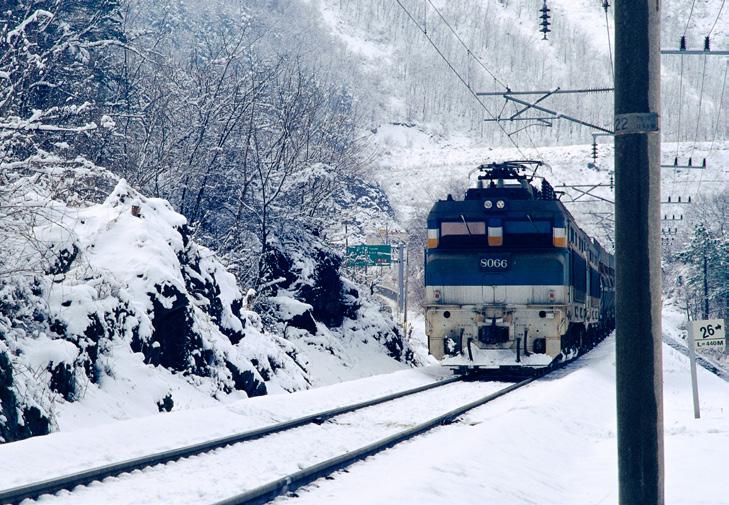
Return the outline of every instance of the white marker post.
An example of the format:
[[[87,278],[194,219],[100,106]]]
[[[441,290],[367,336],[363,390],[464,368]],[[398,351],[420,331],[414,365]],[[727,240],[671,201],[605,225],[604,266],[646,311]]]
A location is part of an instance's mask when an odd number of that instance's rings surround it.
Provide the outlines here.
[[[693,392],[694,415],[696,419],[700,418],[696,367],[696,361],[695,348],[702,348],[706,347],[724,350],[726,345],[725,332],[725,323],[723,319],[713,319],[709,320],[689,321],[688,328],[688,347],[691,371],[692,388]]]
[[[689,321],[688,328],[688,333],[687,344],[689,356],[693,400],[694,416],[698,420],[700,417],[700,411],[698,393],[695,347],[694,342],[694,334],[693,327],[695,322]]]

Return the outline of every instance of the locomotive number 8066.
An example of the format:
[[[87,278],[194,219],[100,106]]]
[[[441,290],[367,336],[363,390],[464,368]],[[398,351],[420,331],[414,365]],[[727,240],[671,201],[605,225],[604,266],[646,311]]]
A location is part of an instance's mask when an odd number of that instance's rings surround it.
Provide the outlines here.
[[[468,189],[463,200],[448,198],[435,203],[428,216],[428,239],[425,264],[426,328],[430,352],[444,364],[459,371],[511,367],[539,369],[573,358],[599,341],[614,329],[614,257],[579,227],[546,180],[542,179],[539,188],[532,185],[537,168],[544,163],[533,161],[509,161],[481,166],[476,187]]]

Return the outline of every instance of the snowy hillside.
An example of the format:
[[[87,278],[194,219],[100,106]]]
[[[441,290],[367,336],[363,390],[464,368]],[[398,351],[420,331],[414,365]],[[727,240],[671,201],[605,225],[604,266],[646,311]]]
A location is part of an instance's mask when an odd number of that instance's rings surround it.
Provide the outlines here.
[[[612,85],[610,41],[614,42],[614,24],[612,8],[608,10],[607,20],[600,1],[588,0],[549,2],[552,12],[552,30],[546,42],[538,30],[538,15],[542,0],[488,1],[465,0],[421,2],[413,0],[402,0],[401,4],[388,0],[365,2],[330,0],[314,0],[308,3],[320,10],[323,22],[350,52],[353,60],[358,61],[368,79],[360,85],[374,101],[379,112],[375,117],[382,122],[416,122],[446,133],[465,134],[491,145],[510,145],[506,132],[521,146],[589,143],[591,130],[565,121],[555,121],[551,128],[539,126],[519,131],[526,123],[503,123],[504,129],[482,121],[501,112],[508,116],[517,110],[514,103],[504,108],[504,101],[497,97],[483,97],[484,111],[454,71],[476,91],[541,90],[608,87]],[[712,140],[716,135],[723,139],[729,132],[728,107],[720,107],[726,62],[723,58],[708,58],[663,56],[662,125],[665,141]],[[712,49],[726,49],[729,45],[729,22],[721,0],[700,1],[694,10],[690,1],[670,0],[663,4],[663,47],[678,48],[680,36],[685,33],[690,48],[702,49],[704,37],[711,33]],[[604,127],[612,124],[612,95],[604,94],[552,96],[541,105]],[[453,67],[452,72],[420,30],[425,31]]]
[[[553,186],[609,184],[613,173],[613,144],[599,144],[597,164],[593,164],[590,145],[579,145],[515,149],[503,147],[490,147],[465,136],[453,137],[440,136],[418,126],[384,125],[377,130],[374,139],[381,151],[380,170],[376,177],[392,201],[399,221],[406,224],[429,208],[433,202],[449,193],[461,199],[466,189],[475,183],[476,169],[480,164],[515,159],[535,159],[545,161],[550,166],[539,170],[539,174],[549,180]],[[695,203],[714,193],[729,189],[729,146],[726,142],[698,143],[692,154],[698,165],[703,158],[707,158],[707,170],[684,170],[662,169],[662,199],[691,196]],[[612,247],[612,224],[600,219],[601,213],[612,212],[613,191],[608,187],[599,187],[592,194],[605,198],[606,202],[594,201],[595,197],[580,197],[580,193],[573,189],[563,189],[567,194],[561,199],[565,202],[576,199],[575,203],[565,205],[586,230],[596,236],[608,247]],[[672,164],[677,144],[663,144],[665,163]],[[676,215],[688,211],[682,207],[667,205],[663,213]],[[592,201],[583,204],[580,200]]]
[[[280,332],[264,329],[260,315],[250,309],[256,292],[244,293],[213,252],[191,239],[186,220],[164,200],[144,197],[125,182],[99,170],[77,169],[18,178],[8,189],[15,196],[20,216],[32,220],[29,237],[17,235],[0,245],[4,257],[15,259],[16,274],[2,279],[0,330],[0,440],[7,441],[47,432],[176,409],[196,407],[252,396],[304,389],[311,386],[400,368],[415,359],[389,318],[351,283],[339,281],[339,291],[347,293],[347,302],[323,287],[307,297],[315,303],[327,295],[340,313],[337,321],[322,320],[327,307],[315,307],[302,301],[301,293],[281,288],[273,300],[279,307]],[[286,273],[324,287],[333,280],[321,279],[321,267],[302,255],[303,265],[291,265]],[[98,194],[108,188],[109,194],[96,204],[83,200],[87,190]],[[46,265],[42,275],[23,272],[33,265]],[[338,280],[337,267],[325,274]]]

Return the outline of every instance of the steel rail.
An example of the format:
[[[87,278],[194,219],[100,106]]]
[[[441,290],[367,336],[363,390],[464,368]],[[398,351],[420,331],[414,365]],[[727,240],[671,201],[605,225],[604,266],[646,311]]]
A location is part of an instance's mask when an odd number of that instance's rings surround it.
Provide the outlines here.
[[[64,489],[69,490],[75,487],[133,471],[203,453],[227,446],[253,440],[313,423],[320,423],[326,420],[340,415],[391,401],[463,380],[463,376],[453,376],[436,382],[349,405],[335,408],[290,420],[211,440],[131,459],[33,483],[23,485],[0,491],[0,504],[16,504],[25,499],[35,499],[42,495],[54,493]]]
[[[217,502],[213,505],[256,505],[266,503],[283,494],[294,490],[321,478],[326,477],[355,463],[410,439],[439,426],[450,423],[468,411],[494,400],[528,384],[547,374],[546,372],[511,385],[501,390],[449,411],[413,427],[359,448],[329,459],[240,494]]]

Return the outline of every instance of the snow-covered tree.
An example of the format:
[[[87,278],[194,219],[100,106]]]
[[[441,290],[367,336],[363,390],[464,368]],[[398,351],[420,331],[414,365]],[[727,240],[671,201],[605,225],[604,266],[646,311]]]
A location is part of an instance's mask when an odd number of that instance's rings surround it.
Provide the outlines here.
[[[694,230],[687,247],[677,254],[677,258],[688,267],[688,274],[685,280],[688,289],[695,295],[693,298],[700,301],[700,314],[705,320],[709,315],[709,303],[713,293],[711,279],[716,269],[718,258],[718,242],[711,232],[700,222]]]
[[[47,159],[53,154],[69,160],[82,153],[89,157],[95,131],[112,124],[103,114],[114,81],[111,69],[112,53],[110,47],[124,44],[124,35],[120,29],[119,0],[11,0],[3,8],[3,15],[0,19],[0,92],[0,154],[4,166],[12,162]]]
[[[725,192],[712,196],[701,202],[696,203],[692,214],[688,215],[688,223],[694,227],[683,248],[669,259],[669,266],[672,259],[677,261],[680,266],[677,271],[685,284],[687,298],[686,303],[693,316],[705,318],[712,316],[729,317],[729,230],[726,225],[729,208],[729,195]]]

